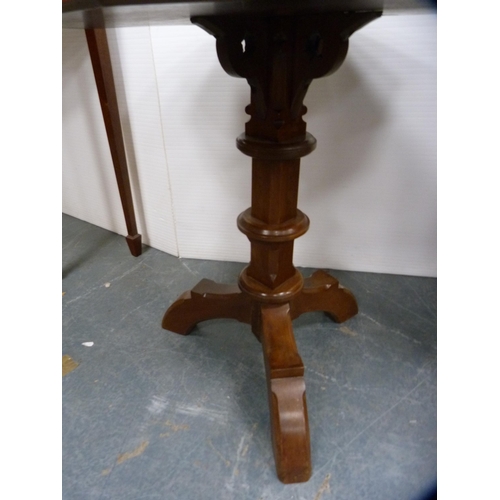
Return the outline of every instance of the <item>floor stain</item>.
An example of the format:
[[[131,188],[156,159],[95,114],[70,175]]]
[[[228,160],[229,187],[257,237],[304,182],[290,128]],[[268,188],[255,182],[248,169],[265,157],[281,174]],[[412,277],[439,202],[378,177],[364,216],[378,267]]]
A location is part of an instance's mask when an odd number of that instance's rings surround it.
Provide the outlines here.
[[[62,375],[63,377],[72,371],[79,366],[79,363],[75,361],[68,355],[63,355],[62,358]]]
[[[106,476],[109,475],[112,469],[110,468],[106,468],[108,469],[104,469],[101,473],[102,476]]]
[[[329,481],[331,477],[331,474],[327,474],[325,478],[317,492],[315,497],[314,500],[320,500],[322,496],[325,491],[330,491],[330,488]]]
[[[143,441],[137,448],[132,451],[121,454],[117,457],[117,464],[121,464],[127,460],[140,456],[145,450],[149,444],[149,441]]]
[[[339,329],[341,332],[351,336],[357,336],[357,333],[352,330],[346,326],[341,326]]]
[[[178,425],[174,424],[168,420],[164,422],[164,425],[170,428],[173,432],[177,432],[183,430],[189,430],[189,425],[185,424],[180,424]]]

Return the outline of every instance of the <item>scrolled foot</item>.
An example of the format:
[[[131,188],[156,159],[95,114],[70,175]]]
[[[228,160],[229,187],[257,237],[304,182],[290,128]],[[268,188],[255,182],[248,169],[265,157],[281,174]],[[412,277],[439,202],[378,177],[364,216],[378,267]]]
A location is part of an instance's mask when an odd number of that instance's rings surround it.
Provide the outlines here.
[[[202,321],[218,318],[228,318],[251,324],[251,300],[241,292],[237,286],[219,284],[203,278],[193,289],[182,294],[169,308],[164,315],[162,323],[162,328],[184,335],[189,334],[196,324]]]
[[[129,248],[131,254],[135,257],[140,256],[142,253],[142,238],[140,234],[136,234],[134,235],[130,235],[126,236],[126,241]]]
[[[278,478],[284,483],[298,483],[307,481],[312,473],[308,418],[305,392],[304,367],[296,346],[293,334],[289,305],[285,304],[278,306],[262,306],[260,326],[268,389],[273,447]]]
[[[319,311],[323,311],[329,315],[335,322],[342,323],[357,314],[358,310],[357,302],[352,292],[345,288],[333,277],[324,271],[317,271],[310,277],[305,279],[303,288],[300,294],[295,297],[291,304],[291,313],[293,320],[305,312]]]

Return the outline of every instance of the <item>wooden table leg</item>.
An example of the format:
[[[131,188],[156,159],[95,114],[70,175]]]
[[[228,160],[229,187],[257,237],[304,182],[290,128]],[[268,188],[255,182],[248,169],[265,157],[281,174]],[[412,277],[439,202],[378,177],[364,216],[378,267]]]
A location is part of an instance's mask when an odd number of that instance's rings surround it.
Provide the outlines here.
[[[122,131],[109,51],[105,28],[85,29],[86,37],[97,87],[102,112],[106,130],[117,182],[128,234],[126,240],[130,251],[133,256],[139,256],[142,252],[142,240],[141,235],[137,233],[137,229],[133,202]]]
[[[272,440],[278,478],[285,483],[305,482],[310,478],[312,469],[311,462],[310,441],[304,377],[304,366],[297,350],[293,333],[289,304],[284,304],[279,306],[265,305],[261,306],[260,330],[265,364],[271,422]]]
[[[320,15],[283,16],[216,16],[191,19],[197,24],[216,37],[219,61],[228,74],[246,78],[251,88],[251,101],[246,110],[250,117],[243,134],[236,140],[238,149],[252,158],[252,206],[238,216],[238,227],[249,239],[251,246],[251,260],[239,277],[239,289],[203,282],[181,296],[165,314],[162,327],[186,334],[198,322],[220,316],[234,318],[252,325],[252,331],[262,343],[267,377],[274,452],[278,477],[285,483],[308,481],[312,471],[307,408],[305,399],[304,368],[294,340],[291,320],[306,312],[323,310],[339,323],[357,314],[358,309],[354,296],[323,270],[304,280],[293,264],[293,241],[307,231],[310,219],[297,208],[300,159],[314,150],[317,141],[306,131],[304,98],[311,80],[331,73],[340,66],[346,56],[349,35],[380,14],[376,12],[350,13],[324,13]]]
[[[226,285],[216,283],[210,280],[204,279],[197,284],[195,288],[182,294],[169,308],[164,316],[162,327],[170,331],[184,335],[188,335],[199,322],[211,319],[222,318],[235,319],[244,323],[251,324],[252,307],[250,298],[241,292],[236,285]]]
[[[322,311],[326,313],[336,322],[340,323],[345,321],[357,314],[358,310],[357,302],[352,292],[345,288],[333,277],[324,271],[316,271],[312,276],[304,280],[304,286],[300,293],[293,300],[291,307],[291,312],[292,320],[304,313],[315,311]]]

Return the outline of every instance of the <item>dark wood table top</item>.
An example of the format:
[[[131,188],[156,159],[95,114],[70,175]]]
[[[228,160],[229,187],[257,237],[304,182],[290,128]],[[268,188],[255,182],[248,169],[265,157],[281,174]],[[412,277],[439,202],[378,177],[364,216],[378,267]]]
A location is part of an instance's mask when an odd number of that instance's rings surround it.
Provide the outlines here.
[[[178,24],[190,24],[191,16],[203,16],[207,15],[243,13],[280,14],[284,15],[304,12],[339,11],[362,11],[401,10],[426,7],[428,3],[422,0],[62,0],[62,28],[76,28],[138,26]]]

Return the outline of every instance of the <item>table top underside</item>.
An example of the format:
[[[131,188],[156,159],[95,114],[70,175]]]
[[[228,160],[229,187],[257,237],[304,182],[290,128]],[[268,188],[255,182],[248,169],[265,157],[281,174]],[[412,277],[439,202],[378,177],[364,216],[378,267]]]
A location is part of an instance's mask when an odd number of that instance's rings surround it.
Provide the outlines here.
[[[350,12],[391,10],[401,12],[407,10],[425,6],[425,2],[416,0],[229,0],[62,0],[62,28],[86,28],[173,25],[181,25],[190,24],[190,18],[194,16],[204,16],[230,14],[291,15],[330,11]]]

